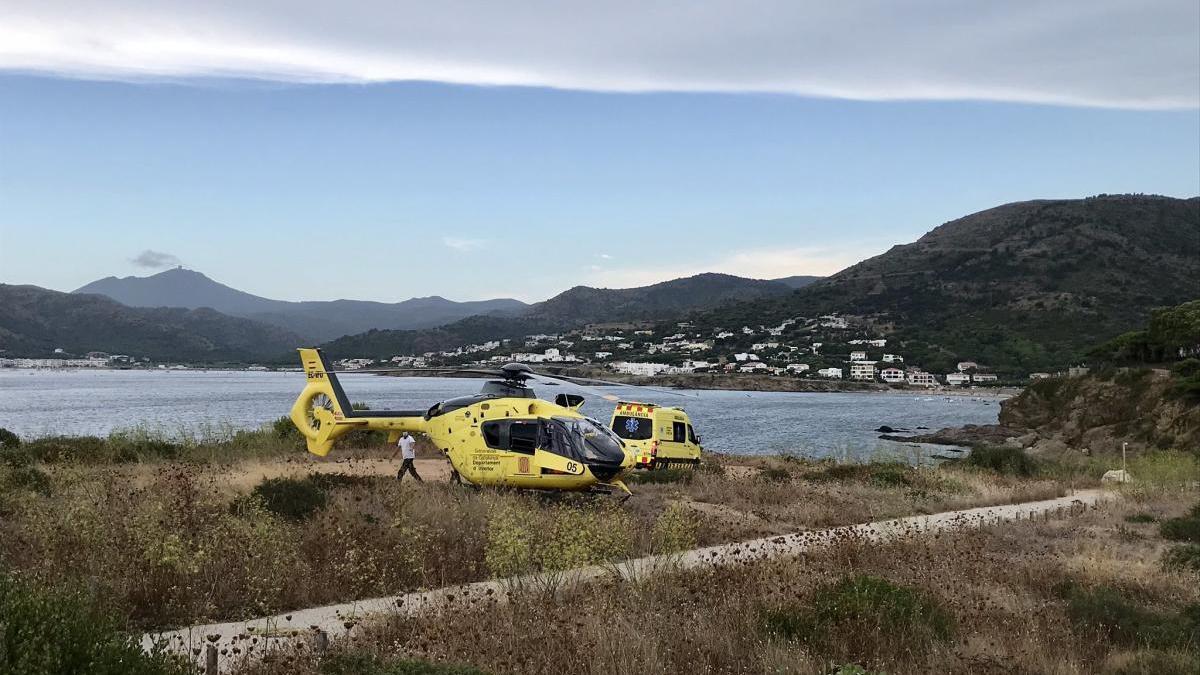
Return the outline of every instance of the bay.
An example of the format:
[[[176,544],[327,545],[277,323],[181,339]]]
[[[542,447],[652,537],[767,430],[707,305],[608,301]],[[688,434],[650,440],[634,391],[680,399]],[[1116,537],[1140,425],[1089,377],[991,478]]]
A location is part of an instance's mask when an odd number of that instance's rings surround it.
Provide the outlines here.
[[[287,413],[306,381],[301,372],[85,370],[38,370],[0,369],[0,425],[24,437],[52,435],[104,435],[117,430],[139,428],[172,436],[202,436],[258,427]],[[910,456],[931,450],[878,439],[875,429],[882,425],[910,429],[997,423],[998,398],[986,396],[926,394],[917,392],[815,393],[723,391],[690,391],[693,396],[681,397],[630,387],[605,388],[623,399],[681,406],[688,411],[706,450],[745,455],[789,453],[809,457],[867,458],[884,454]],[[363,374],[340,375],[350,400],[366,402],[375,409],[423,409],[442,399],[478,392],[482,382],[476,379],[400,378]],[[536,385],[537,394],[550,400],[559,392],[583,393],[587,398],[583,411],[607,424],[614,405],[575,388]]]

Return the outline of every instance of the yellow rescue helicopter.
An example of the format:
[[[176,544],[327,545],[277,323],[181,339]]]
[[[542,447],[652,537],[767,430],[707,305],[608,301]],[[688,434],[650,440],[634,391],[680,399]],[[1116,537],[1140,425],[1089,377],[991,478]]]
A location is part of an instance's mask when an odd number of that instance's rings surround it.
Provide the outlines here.
[[[593,490],[631,494],[622,479],[635,465],[635,457],[616,434],[602,424],[579,413],[584,397],[573,394],[559,394],[553,402],[539,399],[528,385],[530,379],[552,384],[564,383],[588,389],[578,378],[557,377],[534,372],[529,366],[513,362],[495,370],[469,369],[442,369],[495,377],[484,383],[481,393],[440,401],[426,410],[354,410],[328,361],[318,348],[299,349],[307,383],[291,409],[290,418],[306,439],[309,452],[322,457],[328,455],[337,439],[350,431],[361,429],[388,431],[391,444],[397,441],[401,432],[425,433],[446,456],[463,481],[476,485],[564,491]],[[601,397],[615,402],[618,397],[600,392]]]

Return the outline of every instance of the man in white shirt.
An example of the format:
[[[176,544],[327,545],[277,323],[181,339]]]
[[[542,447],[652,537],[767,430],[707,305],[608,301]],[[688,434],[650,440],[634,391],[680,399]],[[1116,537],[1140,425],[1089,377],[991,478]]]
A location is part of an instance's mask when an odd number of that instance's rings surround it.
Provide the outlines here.
[[[415,458],[415,441],[406,430],[398,440],[398,445],[402,459],[402,463],[397,475],[397,480],[402,480],[405,473],[408,472],[419,482],[423,482],[415,468],[414,462]]]

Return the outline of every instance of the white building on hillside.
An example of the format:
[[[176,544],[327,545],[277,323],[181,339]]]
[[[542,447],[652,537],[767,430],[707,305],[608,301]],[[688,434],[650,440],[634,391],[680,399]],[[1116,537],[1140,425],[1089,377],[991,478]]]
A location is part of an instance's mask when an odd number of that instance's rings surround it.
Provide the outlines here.
[[[853,361],[850,366],[850,379],[857,380],[874,381],[876,372],[875,362],[869,361]]]
[[[668,364],[658,363],[645,363],[617,362],[610,365],[613,369],[619,372],[635,375],[646,376],[657,375],[671,368]]]
[[[759,361],[759,357],[755,354],[751,353],[738,353],[733,356],[737,362]]]
[[[998,376],[994,374],[988,373],[974,373],[972,376],[972,382],[995,382],[998,380]]]
[[[805,372],[810,370],[810,365],[806,363],[792,363],[788,364],[786,369],[790,372],[794,373],[798,373]]]
[[[969,375],[959,372],[951,373],[946,375],[946,384],[954,386],[961,386],[969,383],[971,379]]]
[[[864,351],[852,351],[849,357],[851,361],[867,361],[867,353]]]
[[[882,359],[885,363],[903,363],[904,360],[902,356],[896,354],[892,354],[884,353]]]
[[[885,382],[893,384],[903,383],[905,380],[905,374],[901,369],[890,367],[880,371],[880,378]]]
[[[907,378],[908,384],[915,386],[936,387],[938,383],[934,375],[931,373],[916,370],[908,373]]]
[[[829,379],[842,379],[842,368],[825,368],[817,371],[817,374],[821,377]]]
[[[965,372],[968,370],[978,369],[978,363],[971,361],[966,361],[957,363],[957,370],[960,372]]]

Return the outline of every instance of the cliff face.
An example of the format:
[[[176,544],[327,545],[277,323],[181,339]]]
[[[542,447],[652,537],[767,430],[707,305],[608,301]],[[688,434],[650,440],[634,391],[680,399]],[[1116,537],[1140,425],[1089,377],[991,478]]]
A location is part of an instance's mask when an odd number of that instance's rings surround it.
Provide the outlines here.
[[[1019,395],[1001,403],[1000,423],[1005,426],[1030,431],[1021,443],[1035,452],[1051,452],[1068,449],[1087,449],[1094,453],[1120,452],[1122,442],[1128,442],[1130,449],[1165,448],[1200,452],[1200,405],[1177,396],[1172,391],[1176,382],[1168,370],[1128,369],[1072,378],[1055,378],[1036,382]]]

